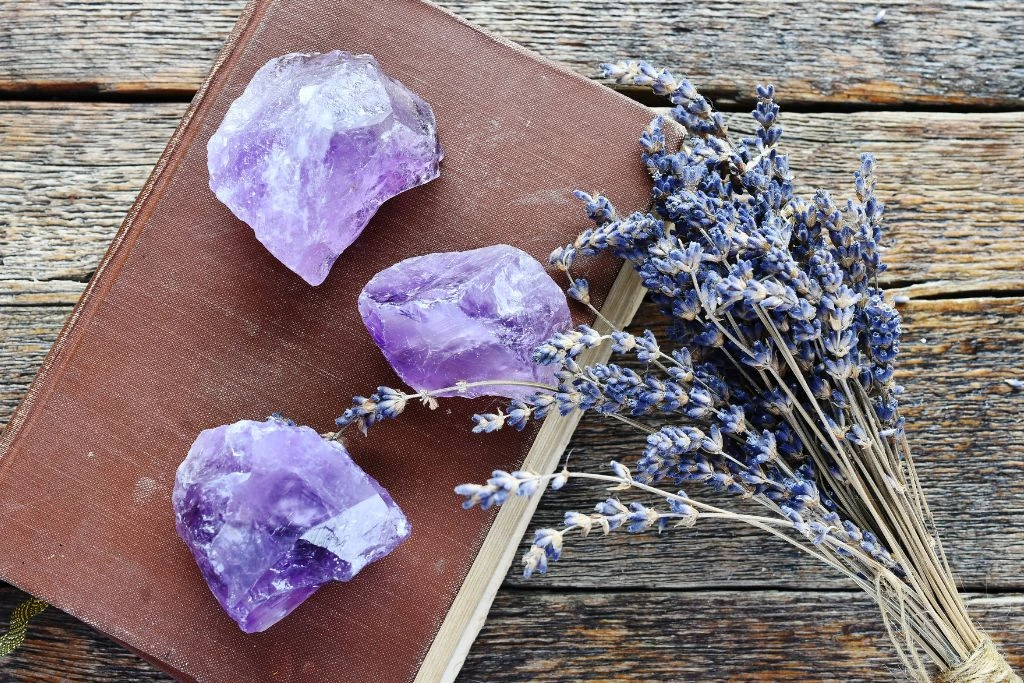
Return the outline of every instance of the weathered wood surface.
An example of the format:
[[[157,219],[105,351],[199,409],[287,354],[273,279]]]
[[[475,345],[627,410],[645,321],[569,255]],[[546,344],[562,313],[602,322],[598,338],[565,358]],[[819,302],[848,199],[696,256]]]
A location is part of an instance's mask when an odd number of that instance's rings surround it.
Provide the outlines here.
[[[181,103],[130,105],[78,103],[38,103],[0,102],[0,253],[4,261],[0,273],[0,302],[21,304],[74,303],[149,174],[187,106]]]
[[[904,679],[870,601],[858,593],[725,592],[717,591],[691,593],[645,592],[562,594],[517,591],[501,593],[459,679],[463,683],[514,681],[572,682],[577,681],[657,681],[775,683],[869,683]],[[1019,669],[1024,663],[1024,601],[1019,594],[977,599],[971,612],[1003,647],[1009,661]],[[523,614],[531,614],[532,624],[523,624]]]
[[[959,580],[978,595],[971,609],[1024,669],[1024,429],[1018,419],[1024,399],[1003,381],[1024,378],[1019,359],[1024,346],[1024,177],[1019,153],[1024,146],[1024,5],[1016,0],[890,0],[884,22],[872,25],[877,7],[856,0],[729,3],[631,0],[589,2],[442,0],[444,7],[588,75],[601,60],[641,56],[683,72],[727,108],[749,95],[755,83],[770,80],[780,87],[788,146],[800,188],[819,185],[845,195],[859,151],[875,152],[893,241],[885,283],[911,294],[901,378],[907,387],[906,415],[926,485]],[[0,96],[0,167],[0,425],[5,422],[24,391],[233,23],[245,0],[98,0],[91,2],[0,2]],[[901,678],[871,604],[829,573],[758,533],[700,525],[658,537],[625,535],[574,541],[550,574],[524,583],[513,567],[460,679],[464,683],[534,680],[879,681]],[[50,608],[33,623],[25,648],[0,664],[0,681],[166,681],[166,676],[75,619]],[[629,432],[588,419],[572,444],[576,464],[596,466],[635,444]],[[554,525],[564,509],[587,506],[602,491],[573,486],[542,501],[535,524]],[[845,105],[970,111],[822,113]],[[141,100],[137,103],[21,102],[18,98]],[[22,597],[0,584],[0,615]],[[636,325],[656,322],[647,306]],[[803,113],[786,112],[785,103],[799,103]],[[742,129],[743,114],[730,123]]]
[[[896,0],[869,4],[856,0],[808,3],[800,1],[727,3],[704,0],[653,2],[646,0],[441,0],[440,4],[504,38],[514,40],[580,72],[592,75],[601,61],[642,57],[689,75],[708,94],[723,98],[750,97],[756,83],[772,79],[787,102],[946,106],[1020,108],[1024,77],[1018,37],[1024,30],[1024,6],[1018,1]],[[197,88],[245,0],[206,0],[201,5],[187,0],[105,0],[87,3],[54,0],[47,2],[6,2],[0,11],[0,92],[152,93],[181,94]],[[884,22],[872,23],[880,6],[887,9]]]
[[[839,196],[848,196],[860,152],[873,152],[878,159],[879,193],[888,208],[891,270],[882,278],[885,284],[926,286],[941,292],[1024,290],[1021,256],[1024,251],[1024,171],[1019,152],[1024,148],[1024,113],[970,114],[869,112],[850,114],[783,114],[787,148],[800,192],[823,186]],[[163,148],[185,106],[179,103],[117,104],[108,103],[0,102],[0,235],[4,266],[0,271],[0,303],[33,304],[74,302]],[[750,117],[737,113],[730,118],[733,128],[744,128]]]
[[[870,683],[901,679],[901,674],[870,600],[856,592],[817,593],[749,591],[566,593],[508,590],[499,594],[486,625],[463,667],[458,683],[618,681],[767,682],[806,683]],[[172,680],[71,616],[50,608],[32,622],[29,640],[16,655],[0,664],[0,680],[22,683],[158,683]],[[1003,645],[1008,660],[1019,669],[1024,667],[1024,593],[993,596],[968,595],[970,608],[981,626]],[[0,611],[8,612],[24,594],[9,587],[0,587]]]

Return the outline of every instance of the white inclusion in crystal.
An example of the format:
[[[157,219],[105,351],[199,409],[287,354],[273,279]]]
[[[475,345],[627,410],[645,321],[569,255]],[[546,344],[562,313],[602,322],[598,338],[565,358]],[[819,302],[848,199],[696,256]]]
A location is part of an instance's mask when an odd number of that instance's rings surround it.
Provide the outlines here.
[[[380,555],[386,544],[396,533],[389,517],[389,508],[380,496],[373,496],[349,508],[305,533],[301,539],[313,545],[324,548],[351,566],[350,573],[355,574]],[[397,529],[397,535],[402,535],[402,529]]]
[[[317,88],[314,84],[301,87],[298,95],[300,104],[308,104],[310,100],[316,92]]]

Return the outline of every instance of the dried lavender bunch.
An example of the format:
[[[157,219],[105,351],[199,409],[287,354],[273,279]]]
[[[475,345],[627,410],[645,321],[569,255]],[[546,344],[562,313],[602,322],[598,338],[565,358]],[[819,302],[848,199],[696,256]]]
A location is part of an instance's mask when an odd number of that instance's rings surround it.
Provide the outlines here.
[[[642,451],[628,463],[612,462],[609,474],[564,470],[552,475],[498,471],[484,484],[457,487],[466,507],[500,505],[512,496],[560,488],[571,478],[608,483],[619,495],[643,498],[630,502],[614,497],[598,502],[592,512],[567,511],[561,529],[539,529],[523,561],[525,576],[544,571],[561,556],[566,536],[623,530],[634,533],[718,519],[740,520],[781,538],[843,573],[877,601],[887,630],[912,680],[1020,682],[989,640],[973,624],[958,593],[916,473],[899,410],[901,387],[892,380],[900,341],[900,317],[878,287],[882,207],[875,197],[874,161],[866,154],[854,176],[855,198],[840,205],[824,190],[804,199],[795,195],[786,156],[777,149],[782,134],[772,86],[757,87],[756,135],[733,141],[722,118],[691,84],[639,61],[604,65],[605,76],[649,88],[672,102],[671,121],[655,118],[641,138],[641,158],[653,182],[651,210],[622,217],[607,198],[578,193],[595,225],[550,258],[569,277],[569,294],[590,307],[587,282],[572,272],[578,258],[608,251],[632,264],[670,327],[666,339],[614,330],[605,335],[585,326],[555,336],[535,351],[535,362],[558,367],[558,383],[493,414],[475,416],[474,432],[489,432],[509,426],[519,429],[554,410],[592,412],[629,424],[646,439]],[[409,394],[383,387],[370,398],[358,397],[338,423],[365,426],[400,414],[410,398],[432,401],[431,393]],[[644,366],[639,372],[615,363],[580,364],[581,352],[608,343],[615,355],[637,358]],[[735,499],[750,499],[764,508],[756,516],[729,509]],[[681,144],[671,146],[666,130],[681,131]]]

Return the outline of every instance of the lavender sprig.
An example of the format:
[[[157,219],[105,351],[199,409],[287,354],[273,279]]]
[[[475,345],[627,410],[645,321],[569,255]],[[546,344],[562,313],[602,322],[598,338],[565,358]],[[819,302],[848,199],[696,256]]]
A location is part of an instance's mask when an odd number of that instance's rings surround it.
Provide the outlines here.
[[[843,572],[875,598],[885,615],[899,613],[906,617],[891,631],[908,670],[925,677],[922,656],[946,670],[965,660],[986,641],[971,623],[950,575],[909,455],[893,365],[899,351],[900,317],[875,283],[882,270],[881,203],[877,200],[873,158],[865,154],[854,177],[855,196],[841,205],[823,190],[806,199],[795,195],[787,157],[777,149],[782,135],[772,86],[758,86],[754,134],[733,142],[720,115],[687,82],[639,61],[604,66],[606,77],[649,87],[675,104],[671,117],[687,134],[678,150],[667,145],[665,119],[656,118],[641,137],[641,160],[653,180],[650,210],[624,216],[603,196],[577,193],[595,226],[551,254],[551,263],[571,276],[573,295],[585,291],[570,274],[580,257],[608,252],[631,263],[669,324],[667,340],[621,332],[599,338],[587,327],[561,335],[538,349],[536,361],[558,366],[556,402],[561,413],[578,410],[631,419],[649,415],[669,423],[656,428],[637,424],[647,443],[627,483],[663,493],[670,487],[697,485],[712,495],[750,499],[767,509],[766,517],[744,520],[779,536],[779,521],[790,531],[786,539]],[[524,557],[525,573],[543,572],[561,553],[563,535],[580,527],[576,514],[563,530],[545,530]],[[611,338],[614,353],[632,355],[644,365],[638,371],[610,363],[580,367],[576,360],[581,350]],[[715,515],[744,517],[716,507]],[[696,510],[703,504],[688,498],[686,504]],[[501,428],[501,421],[487,420],[488,428]]]
[[[517,386],[540,390],[539,396],[549,395],[554,388],[540,383],[512,380],[488,381],[459,382],[452,386],[431,390],[408,393],[390,387],[380,386],[370,397],[356,396],[352,399],[352,405],[339,417],[335,421],[338,431],[332,434],[332,438],[338,438],[349,426],[356,425],[365,436],[370,426],[382,421],[396,419],[404,412],[410,401],[417,400],[432,411],[438,407],[437,397],[441,396],[465,394],[469,389],[488,386]],[[511,417],[510,425],[521,429],[529,415],[524,413]],[[476,429],[473,431],[492,431],[503,426],[510,416],[503,414],[499,423],[490,429]],[[539,419],[544,415],[535,413],[540,407],[531,404],[530,412]],[[544,398],[539,398],[534,402],[539,405],[544,402]]]
[[[875,599],[904,666],[913,678],[927,681],[929,665],[950,673],[983,662],[1007,681],[1018,681],[984,635],[973,625],[957,590],[918,480],[898,407],[902,388],[893,380],[901,333],[901,319],[876,282],[883,271],[882,218],[873,158],[864,154],[853,178],[854,196],[842,203],[822,189],[805,198],[796,194],[787,156],[778,147],[783,135],[773,86],[757,86],[753,134],[733,140],[720,113],[686,81],[639,61],[603,65],[606,78],[649,88],[672,103],[670,118],[657,117],[640,138],[640,159],[652,179],[649,210],[623,215],[606,196],[576,192],[594,226],[551,254],[550,261],[568,279],[568,293],[607,324],[590,302],[589,284],[573,272],[581,258],[608,252],[632,265],[669,327],[660,338],[647,329],[639,335],[616,329],[604,334],[587,325],[555,335],[535,350],[535,363],[554,367],[557,382],[492,413],[473,416],[475,433],[521,428],[552,413],[590,412],[631,425],[643,439],[631,463],[612,461],[610,474],[564,470],[552,475],[497,470],[485,484],[463,484],[456,489],[467,507],[487,508],[578,480],[602,483],[641,500],[602,499],[591,512],[566,511],[561,528],[539,529],[523,558],[524,576],[542,573],[563,554],[567,536],[654,531],[719,519],[741,521],[770,533],[841,572]],[[411,398],[432,401],[432,391],[409,395],[383,388],[369,398],[357,398],[338,424],[366,426],[399,415]],[[607,343],[624,362],[584,363],[583,352]],[[761,505],[763,515],[728,509],[739,498]],[[721,507],[680,491],[683,486],[722,500]],[[666,130],[679,126],[683,143],[670,146]]]

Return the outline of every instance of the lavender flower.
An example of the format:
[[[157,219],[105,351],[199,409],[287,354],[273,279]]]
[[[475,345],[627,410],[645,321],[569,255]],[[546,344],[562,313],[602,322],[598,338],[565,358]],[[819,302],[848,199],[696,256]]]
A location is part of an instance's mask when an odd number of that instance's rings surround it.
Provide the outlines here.
[[[927,660],[944,672],[976,659],[989,642],[972,624],[953,581],[918,481],[899,411],[900,386],[894,381],[894,363],[900,351],[901,317],[876,284],[882,271],[882,204],[877,200],[873,158],[865,154],[853,178],[853,196],[842,203],[822,189],[806,197],[796,195],[788,160],[778,147],[783,134],[773,86],[757,86],[753,135],[733,139],[721,114],[685,80],[640,61],[604,65],[604,75],[619,82],[648,87],[672,103],[670,118],[657,117],[640,138],[640,160],[652,179],[649,210],[624,216],[603,196],[576,192],[594,226],[551,254],[550,262],[567,276],[570,296],[590,306],[588,283],[573,273],[583,257],[609,252],[631,264],[669,325],[665,337],[614,330],[605,335],[586,325],[554,336],[535,350],[534,361],[556,367],[557,383],[494,413],[474,416],[474,432],[490,432],[558,413],[590,412],[634,426],[642,438],[633,457],[612,461],[610,475],[564,469],[555,475],[498,471],[484,484],[458,486],[465,507],[489,507],[576,479],[609,484],[612,491],[642,500],[603,499],[589,513],[568,511],[561,529],[539,529],[523,559],[524,576],[543,573],[564,554],[568,535],[588,536],[592,531],[642,533],[722,519],[740,520],[786,540],[846,575],[876,600],[905,667],[916,679],[927,680]],[[368,399],[358,397],[338,423],[368,425],[397,416],[411,397],[382,387]],[[613,354],[640,362],[638,371],[615,362],[581,364],[582,352],[607,343]],[[728,509],[737,497],[760,504],[763,514],[752,515]],[[681,128],[684,140],[677,148],[667,144],[666,128]],[[704,495],[695,499],[679,490],[683,485]]]

